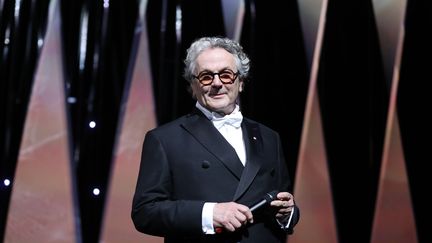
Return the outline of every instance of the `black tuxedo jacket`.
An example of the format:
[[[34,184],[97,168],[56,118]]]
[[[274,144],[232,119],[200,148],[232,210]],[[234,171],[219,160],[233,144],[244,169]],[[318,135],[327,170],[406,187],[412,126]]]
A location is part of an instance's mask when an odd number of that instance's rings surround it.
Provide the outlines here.
[[[247,159],[246,166],[242,165],[234,149],[225,139],[213,125],[198,109],[190,114],[147,132],[143,146],[141,162],[132,209],[132,218],[137,230],[143,233],[165,237],[165,242],[238,242],[269,243],[286,241],[286,235],[292,232],[292,227],[283,231],[274,218],[275,212],[265,208],[254,213],[254,223],[247,226],[235,233],[224,233],[213,235],[205,235],[202,231],[202,208],[205,202],[225,202],[234,201],[249,206],[261,200],[265,194],[273,190],[286,191],[290,188],[290,182],[278,134],[270,128],[246,118],[243,119],[242,128],[245,143]],[[297,222],[299,217],[298,208],[296,208],[292,226]]]

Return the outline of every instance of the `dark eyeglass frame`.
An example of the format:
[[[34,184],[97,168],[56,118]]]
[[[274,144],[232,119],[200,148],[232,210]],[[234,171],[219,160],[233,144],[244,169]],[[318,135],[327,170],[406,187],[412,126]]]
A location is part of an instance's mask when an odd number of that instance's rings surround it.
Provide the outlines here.
[[[239,72],[235,72],[229,69],[227,69],[219,72],[215,72],[205,71],[201,72],[198,76],[193,75],[193,77],[197,79],[201,84],[205,86],[210,85],[213,83],[216,74],[217,75],[218,75],[220,81],[224,84],[233,84],[237,78],[239,74]],[[232,79],[231,77],[222,77],[221,79],[221,74],[227,74],[230,76],[232,75]],[[205,80],[204,78],[208,76],[211,76],[211,79]]]

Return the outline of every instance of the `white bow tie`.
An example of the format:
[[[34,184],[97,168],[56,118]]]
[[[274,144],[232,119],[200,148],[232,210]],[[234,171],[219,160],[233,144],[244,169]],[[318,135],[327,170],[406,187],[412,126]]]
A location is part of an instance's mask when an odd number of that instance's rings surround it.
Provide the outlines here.
[[[236,128],[238,128],[242,125],[241,124],[243,117],[240,111],[238,111],[232,114],[226,115],[223,117],[215,117],[214,114],[211,120],[217,129],[219,129],[224,125],[230,125]]]

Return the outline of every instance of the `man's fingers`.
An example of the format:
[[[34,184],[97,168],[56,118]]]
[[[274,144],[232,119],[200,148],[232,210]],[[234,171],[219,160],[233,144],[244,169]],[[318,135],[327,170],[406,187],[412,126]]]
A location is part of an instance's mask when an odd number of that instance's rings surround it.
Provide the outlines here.
[[[227,203],[219,203],[215,206],[214,211],[214,225],[223,227],[227,230],[232,232],[253,220],[253,216],[248,207],[234,202]]]

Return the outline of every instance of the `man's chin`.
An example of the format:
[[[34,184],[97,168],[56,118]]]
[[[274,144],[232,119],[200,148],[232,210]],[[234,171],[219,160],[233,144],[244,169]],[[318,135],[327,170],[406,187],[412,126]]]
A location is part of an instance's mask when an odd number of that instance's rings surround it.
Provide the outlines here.
[[[233,110],[233,108],[231,108],[228,106],[212,106],[210,107],[212,111],[222,114],[230,114]]]

